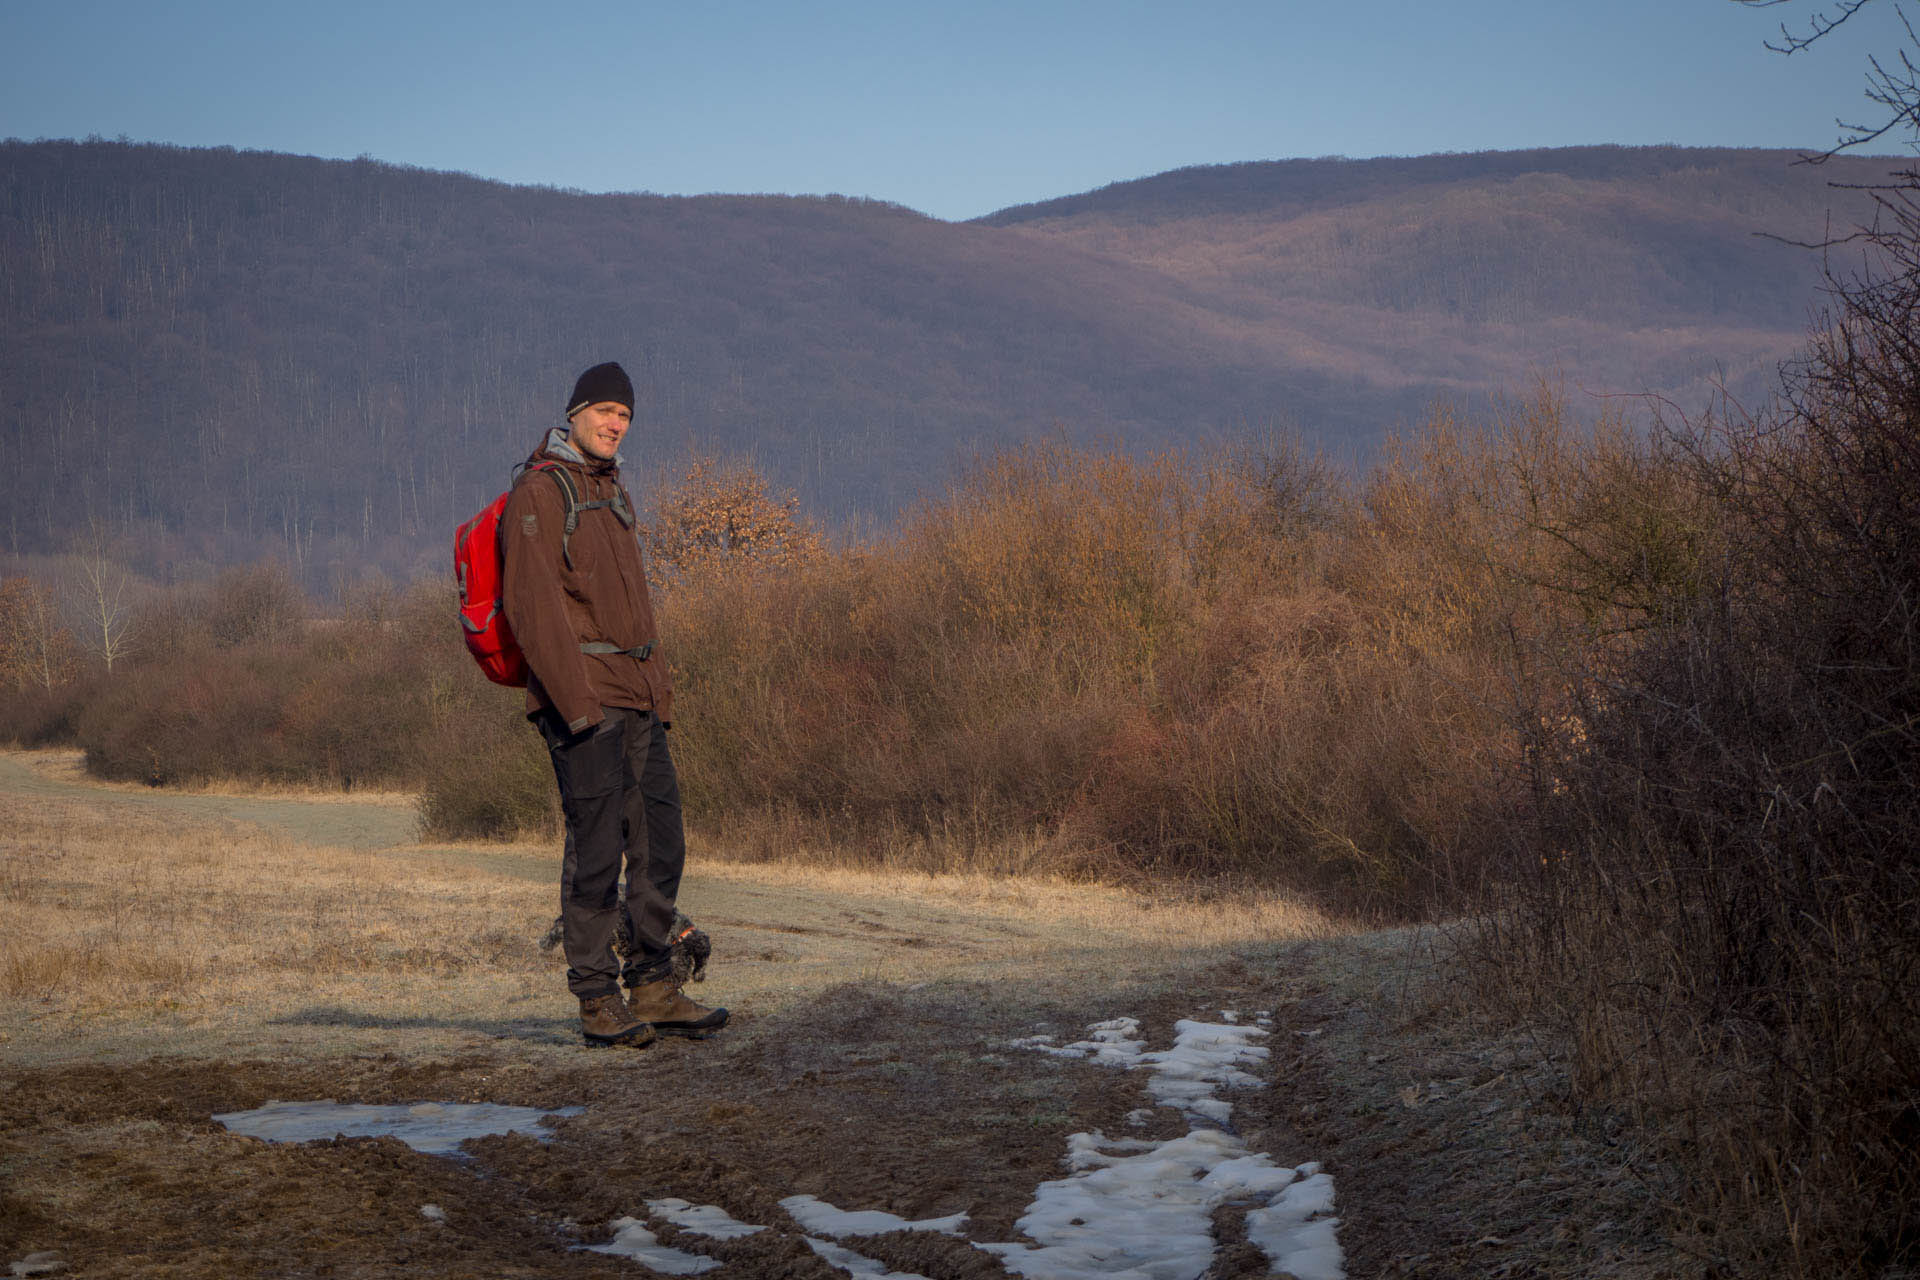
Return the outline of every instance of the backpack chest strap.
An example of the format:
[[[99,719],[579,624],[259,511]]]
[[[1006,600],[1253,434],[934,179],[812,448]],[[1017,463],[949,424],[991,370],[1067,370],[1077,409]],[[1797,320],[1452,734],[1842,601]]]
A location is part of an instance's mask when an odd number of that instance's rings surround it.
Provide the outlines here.
[[[581,653],[607,655],[619,654],[633,657],[637,660],[643,662],[647,660],[655,647],[655,642],[649,641],[632,648],[623,648],[609,642],[583,642],[580,646]]]

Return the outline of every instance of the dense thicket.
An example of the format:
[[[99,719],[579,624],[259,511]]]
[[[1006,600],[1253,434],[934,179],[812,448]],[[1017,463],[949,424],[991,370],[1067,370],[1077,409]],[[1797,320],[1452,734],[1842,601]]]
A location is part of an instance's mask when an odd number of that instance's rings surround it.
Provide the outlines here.
[[[642,530],[654,554],[664,632],[684,707],[674,735],[690,811],[753,842],[772,832],[838,858],[991,864],[1019,845],[1055,870],[1114,877],[1281,879],[1357,909],[1416,913],[1481,870],[1493,845],[1479,814],[1500,791],[1505,630],[1520,602],[1492,567],[1523,550],[1511,537],[1493,547],[1460,459],[1501,457],[1506,446],[1467,446],[1443,419],[1408,453],[1356,489],[1292,448],[1146,459],[1052,442],[991,455],[888,533],[861,545],[828,546],[766,487],[738,470],[702,465],[660,497]],[[0,653],[13,692],[5,718],[22,741],[78,741],[96,773],[162,783],[229,777],[424,788],[428,826],[445,834],[510,835],[551,821],[541,745],[519,720],[519,693],[486,686],[455,639],[448,586],[351,585],[321,619],[283,569],[264,566],[152,593],[127,622],[117,666],[65,681],[40,679],[42,643]],[[1548,397],[1513,416],[1535,448],[1571,449],[1559,402]],[[20,615],[59,588],[53,581],[9,586]]]
[[[1879,223],[1847,251],[1856,268],[1836,276],[1835,308],[1804,359],[1789,367],[1780,407],[1759,417],[1732,412],[1676,430],[1663,441],[1664,488],[1637,487],[1619,499],[1640,534],[1628,543],[1601,539],[1563,512],[1538,521],[1608,585],[1579,644],[1556,655],[1566,699],[1527,734],[1535,785],[1517,848],[1515,893],[1490,957],[1565,1030],[1584,1097],[1661,1121],[1696,1173],[1690,1226],[1700,1249],[1750,1266],[1770,1256],[1795,1275],[1904,1275],[1920,1258],[1920,627],[1920,178],[1899,189],[1885,194]]]

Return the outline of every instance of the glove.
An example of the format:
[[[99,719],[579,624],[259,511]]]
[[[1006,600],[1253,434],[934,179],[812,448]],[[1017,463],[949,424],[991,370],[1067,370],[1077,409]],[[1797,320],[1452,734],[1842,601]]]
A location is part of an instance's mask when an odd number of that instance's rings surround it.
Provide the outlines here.
[[[704,980],[706,967],[712,948],[710,938],[686,916],[676,911],[671,931],[672,941],[670,952],[672,971],[677,982],[684,983],[688,981],[699,982]]]

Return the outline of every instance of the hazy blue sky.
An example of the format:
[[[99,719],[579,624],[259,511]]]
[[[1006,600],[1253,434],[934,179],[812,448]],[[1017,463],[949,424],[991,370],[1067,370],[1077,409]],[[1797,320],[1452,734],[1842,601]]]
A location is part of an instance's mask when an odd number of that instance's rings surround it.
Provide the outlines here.
[[[1873,5],[1829,43],[1788,60],[1761,47],[1781,20],[1804,20],[1806,2],[1753,11],[1726,0],[1387,0],[1143,3],[862,0],[793,4],[701,0],[581,4],[338,2],[321,5],[138,0],[0,0],[0,137],[113,137],[375,159],[594,191],[844,193],[892,200],[944,218],[960,218],[1191,164],[1338,154],[1356,157],[1604,142],[1819,147],[1835,139],[1835,116],[1860,117],[1866,54],[1895,44],[1892,8]]]

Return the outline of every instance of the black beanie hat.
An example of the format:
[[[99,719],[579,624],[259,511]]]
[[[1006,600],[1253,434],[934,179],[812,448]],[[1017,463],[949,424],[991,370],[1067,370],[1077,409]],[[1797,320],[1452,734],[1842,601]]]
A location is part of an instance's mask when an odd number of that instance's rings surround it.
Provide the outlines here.
[[[579,376],[574,387],[565,416],[569,418],[583,407],[604,402],[618,403],[632,411],[635,403],[634,389],[630,379],[619,363],[607,362],[591,367]]]

